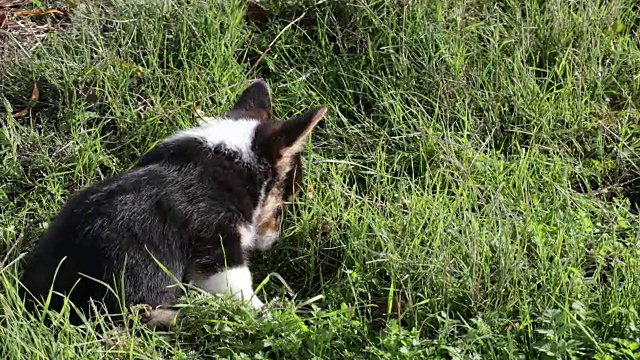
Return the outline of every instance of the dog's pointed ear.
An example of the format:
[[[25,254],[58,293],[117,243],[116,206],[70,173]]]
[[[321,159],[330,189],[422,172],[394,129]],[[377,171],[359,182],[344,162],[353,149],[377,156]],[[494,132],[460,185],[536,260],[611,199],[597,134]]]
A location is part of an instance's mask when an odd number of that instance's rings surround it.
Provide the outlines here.
[[[313,130],[325,116],[327,112],[326,106],[319,109],[313,109],[282,123],[279,133],[280,138],[282,139],[280,151],[280,157],[290,157],[302,151],[305,141]]]
[[[295,156],[303,149],[304,143],[311,132],[325,116],[328,108],[324,107],[319,109],[314,109],[306,112],[289,120],[277,123],[264,123],[257,129],[254,141],[254,149],[262,154],[274,165],[281,170],[290,168],[295,161]]]
[[[235,119],[257,119],[263,121],[270,121],[272,117],[272,103],[269,85],[262,79],[258,79],[251,84],[244,90],[236,101],[231,110],[227,113],[227,117]]]

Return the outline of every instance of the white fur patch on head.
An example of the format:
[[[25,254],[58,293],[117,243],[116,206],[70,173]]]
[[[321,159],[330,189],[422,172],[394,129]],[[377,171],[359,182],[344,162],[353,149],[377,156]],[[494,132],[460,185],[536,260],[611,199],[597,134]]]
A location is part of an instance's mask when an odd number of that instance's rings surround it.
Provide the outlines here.
[[[237,152],[244,161],[251,163],[256,162],[255,155],[252,150],[252,146],[255,135],[256,128],[260,124],[260,120],[244,119],[240,120],[223,118],[204,118],[201,126],[180,131],[166,140],[170,141],[187,137],[199,138],[211,147],[221,146],[231,151]]]

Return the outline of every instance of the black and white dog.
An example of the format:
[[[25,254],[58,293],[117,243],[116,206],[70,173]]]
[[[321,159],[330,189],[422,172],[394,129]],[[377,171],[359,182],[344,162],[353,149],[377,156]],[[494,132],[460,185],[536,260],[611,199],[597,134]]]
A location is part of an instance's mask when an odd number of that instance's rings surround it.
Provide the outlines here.
[[[105,285],[122,290],[125,305],[148,304],[147,322],[168,327],[175,318],[175,311],[167,309],[182,295],[175,279],[212,293],[230,292],[239,300],[249,301],[258,310],[264,305],[254,294],[247,253],[253,249],[266,250],[278,239],[283,203],[292,200],[301,182],[301,150],[309,134],[327,112],[326,108],[315,109],[283,122],[273,122],[270,89],[264,81],[259,80],[248,86],[225,117],[205,118],[200,126],[175,133],[147,153],[131,170],[82,190],[68,200],[33,252],[22,276],[28,309],[34,310],[36,300],[43,301],[53,289],[48,308],[60,311],[64,303],[63,294],[87,316],[91,310],[91,301],[99,301],[109,314],[123,313],[118,299]],[[80,317],[73,312],[72,323],[80,323]],[[167,274],[157,263],[165,267],[175,278]]]

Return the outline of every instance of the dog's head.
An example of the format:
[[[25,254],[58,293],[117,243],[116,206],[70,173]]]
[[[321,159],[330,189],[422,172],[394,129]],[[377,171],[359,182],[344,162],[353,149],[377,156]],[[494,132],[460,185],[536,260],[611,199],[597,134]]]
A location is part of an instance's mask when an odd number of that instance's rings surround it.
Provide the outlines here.
[[[253,246],[263,250],[269,248],[278,237],[284,204],[293,200],[301,188],[302,171],[301,156],[305,141],[327,112],[326,108],[312,109],[291,119],[283,121],[273,121],[272,103],[269,86],[262,80],[257,80],[247,87],[241,94],[231,109],[223,118],[203,118],[202,123],[215,129],[219,127],[220,141],[240,152],[245,159],[267,165],[268,170],[267,179],[263,185],[258,205],[254,212],[250,232],[255,234]]]

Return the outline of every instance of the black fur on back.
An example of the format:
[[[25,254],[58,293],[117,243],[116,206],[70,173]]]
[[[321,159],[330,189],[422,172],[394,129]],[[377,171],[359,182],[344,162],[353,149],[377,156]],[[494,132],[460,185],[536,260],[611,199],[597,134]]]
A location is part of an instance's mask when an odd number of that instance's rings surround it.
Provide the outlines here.
[[[28,259],[21,281],[25,289],[20,289],[29,310],[35,309],[34,297],[40,301],[48,295],[50,288],[65,295],[86,315],[91,316],[90,299],[100,301],[109,314],[119,314],[135,303],[155,306],[173,303],[182,295],[175,281],[158,266],[158,261],[181,282],[188,282],[190,274],[216,274],[224,269],[247,263],[248,248],[242,246],[238,226],[251,223],[266,189],[281,185],[283,194],[292,195],[292,186],[300,180],[300,159],[298,155],[290,160],[294,164],[288,170],[284,181],[278,181],[276,157],[260,156],[259,146],[271,147],[269,154],[283,150],[276,145],[256,144],[252,148],[257,155],[254,161],[247,161],[240,153],[222,145],[212,146],[200,137],[179,136],[162,142],[142,157],[136,166],[128,171],[90,186],[73,195],[62,208]],[[271,116],[270,99],[267,84],[259,80],[245,91],[227,117],[233,119],[235,114],[263,114],[254,118],[268,125],[256,127],[256,139],[262,137],[258,132],[265,131],[275,134],[274,141],[289,136],[276,134],[282,126],[268,122]],[[116,297],[103,285],[90,278],[105,282],[124,295],[124,310]],[[58,311],[63,307],[63,298],[53,293],[49,308]],[[80,317],[72,311],[71,322],[80,324]],[[251,104],[261,107],[254,110]],[[272,215],[279,218],[279,212]]]

